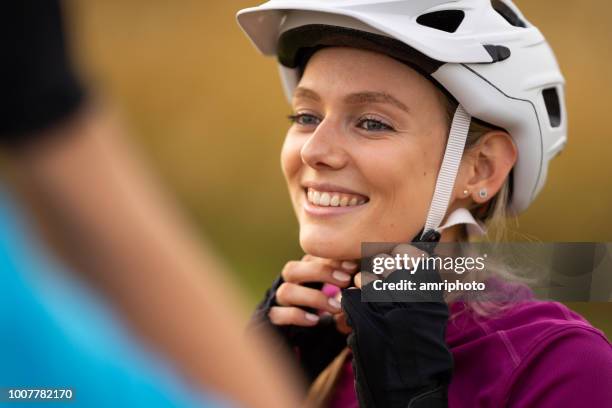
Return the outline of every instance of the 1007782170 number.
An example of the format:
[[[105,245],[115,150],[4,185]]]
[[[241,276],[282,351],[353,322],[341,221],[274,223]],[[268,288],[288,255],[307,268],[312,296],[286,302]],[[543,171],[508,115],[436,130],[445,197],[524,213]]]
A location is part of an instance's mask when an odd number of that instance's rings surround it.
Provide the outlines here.
[[[61,400],[68,401],[74,399],[74,391],[70,388],[21,387],[17,387],[13,388],[9,387],[3,387],[0,401],[6,402],[10,401],[29,400]]]

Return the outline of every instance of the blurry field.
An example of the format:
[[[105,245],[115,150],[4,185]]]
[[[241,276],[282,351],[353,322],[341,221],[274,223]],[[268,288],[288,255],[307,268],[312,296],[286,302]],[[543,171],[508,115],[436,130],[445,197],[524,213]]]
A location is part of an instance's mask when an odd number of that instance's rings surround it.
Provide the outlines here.
[[[207,235],[236,271],[237,279],[253,304],[285,262],[302,256],[297,241],[297,228],[280,171],[279,151],[287,125],[288,106],[284,101],[274,61],[259,56],[235,24],[234,14],[238,9],[258,3],[251,1],[165,1],[71,0],[69,4],[74,31],[73,40],[79,60],[95,87],[121,110],[136,143],[140,145],[157,173],[179,200],[201,233]],[[602,0],[576,2],[567,0],[516,0],[528,19],[540,27],[554,48],[566,78],[570,128],[568,148],[553,163],[546,188],[531,209],[520,218],[518,232],[530,238],[545,241],[612,241],[612,134],[609,123],[612,105],[612,31],[609,20],[612,4]],[[612,336],[612,303],[576,307]]]

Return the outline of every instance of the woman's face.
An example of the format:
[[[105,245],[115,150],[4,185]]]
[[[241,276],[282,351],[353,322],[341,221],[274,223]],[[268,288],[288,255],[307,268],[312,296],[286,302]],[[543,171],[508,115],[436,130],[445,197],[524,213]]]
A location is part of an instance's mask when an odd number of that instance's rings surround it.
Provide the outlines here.
[[[362,242],[405,242],[414,237],[424,225],[446,141],[448,126],[441,93],[429,81],[407,66],[385,55],[357,49],[336,47],[320,50],[309,61],[293,97],[293,123],[287,134],[281,154],[282,167],[300,226],[300,244],[306,253],[330,259],[359,259]]]

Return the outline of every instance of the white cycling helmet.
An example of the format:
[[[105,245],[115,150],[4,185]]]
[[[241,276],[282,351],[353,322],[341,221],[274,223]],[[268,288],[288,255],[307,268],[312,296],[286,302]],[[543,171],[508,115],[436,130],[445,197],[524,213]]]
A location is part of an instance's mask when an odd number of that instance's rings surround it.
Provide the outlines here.
[[[271,0],[259,6],[240,10],[237,15],[238,23],[262,54],[277,56],[286,96],[289,100],[301,74],[301,60],[322,46],[353,46],[382,52],[409,64],[422,73],[429,76],[455,98],[459,105],[452,124],[446,149],[424,231],[438,228],[446,213],[470,123],[471,116],[507,130],[518,148],[518,160],[513,170],[512,191],[509,206],[510,212],[517,214],[526,209],[539,193],[545,181],[549,162],[566,144],[567,123],[564,96],[564,80],[552,51],[540,31],[526,20],[511,0]]]

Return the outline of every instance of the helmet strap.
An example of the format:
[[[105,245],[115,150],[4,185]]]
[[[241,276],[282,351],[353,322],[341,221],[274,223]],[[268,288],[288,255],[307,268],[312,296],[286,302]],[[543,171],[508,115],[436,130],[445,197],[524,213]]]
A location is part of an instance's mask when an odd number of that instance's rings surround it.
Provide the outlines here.
[[[441,167],[438,175],[432,200],[427,217],[424,229],[421,238],[437,230],[442,222],[447,211],[454,185],[460,163],[462,158],[471,121],[471,117],[460,104],[458,106],[454,115]]]

